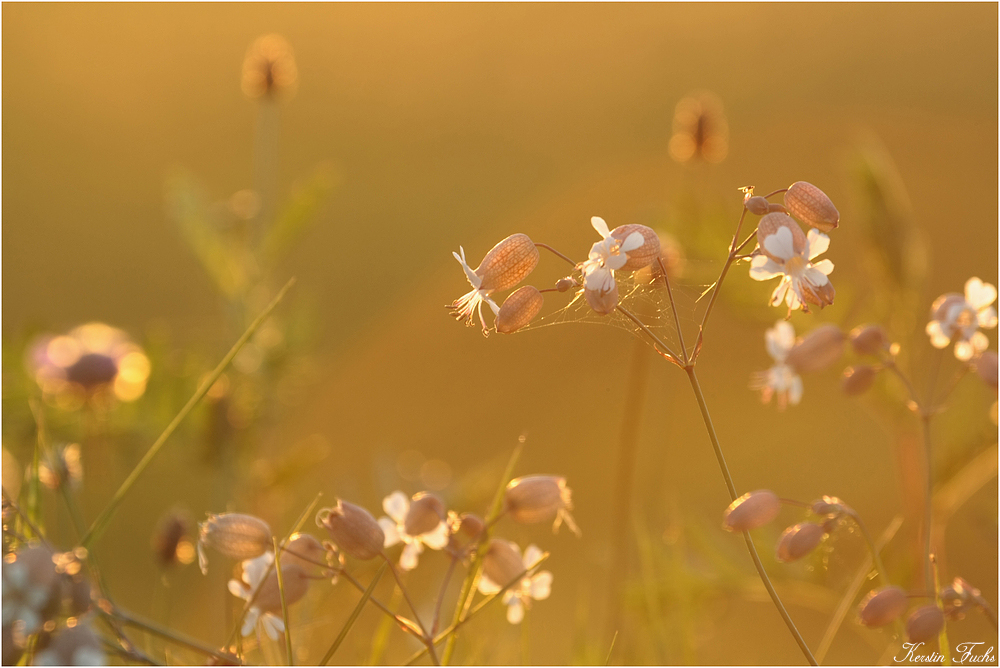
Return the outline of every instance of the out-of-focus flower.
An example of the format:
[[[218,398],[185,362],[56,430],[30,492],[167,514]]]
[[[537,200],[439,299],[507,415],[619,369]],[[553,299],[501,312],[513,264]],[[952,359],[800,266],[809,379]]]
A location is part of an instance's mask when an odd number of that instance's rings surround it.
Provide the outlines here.
[[[808,303],[822,308],[833,303],[835,292],[828,276],[835,268],[828,258],[813,264],[813,260],[829,248],[829,237],[812,228],[806,236],[788,215],[777,213],[770,213],[760,220],[757,233],[761,254],[754,257],[751,262],[750,275],[754,280],[762,281],[781,276],[781,281],[771,296],[770,304],[775,307],[786,301],[789,311],[801,308],[806,312]]]
[[[83,469],[80,454],[80,445],[75,443],[56,447],[39,462],[38,476],[41,482],[51,489],[58,489],[67,484],[74,488],[78,486],[83,477]]]
[[[998,357],[996,352],[990,351],[986,351],[973,360],[972,365],[973,369],[982,380],[986,384],[994,390],[998,390]]]
[[[15,641],[22,645],[25,637],[40,630],[45,622],[46,612],[52,599],[56,592],[59,577],[54,564],[52,551],[43,545],[32,544],[4,557],[2,571],[2,626],[13,628]]]
[[[710,163],[718,163],[724,160],[728,151],[728,125],[721,101],[712,93],[705,91],[699,91],[684,98],[677,104],[673,120],[673,134],[669,146],[670,155],[679,163],[685,163],[695,158],[701,158]]]
[[[843,373],[841,383],[842,390],[849,396],[854,396],[862,394],[868,391],[872,386],[879,371],[878,368],[868,365],[855,365],[846,368]]]
[[[804,336],[797,340],[793,348],[789,351],[785,361],[797,371],[801,373],[822,371],[830,366],[843,355],[845,335],[837,326],[831,323],[827,323],[817,327]]]
[[[901,616],[908,606],[909,600],[905,591],[896,586],[889,586],[871,591],[861,602],[858,609],[858,615],[862,624],[869,627],[879,627],[887,625],[893,622]]]
[[[332,540],[339,550],[357,559],[368,560],[381,554],[385,541],[385,533],[372,514],[360,506],[338,499],[336,506],[322,509],[317,513],[316,520],[317,525],[326,529]]]
[[[190,522],[186,513],[174,510],[162,517],[150,540],[154,556],[159,566],[164,569],[176,563],[189,564],[194,560],[194,546],[188,537],[190,530]]]
[[[988,346],[988,338],[979,329],[991,329],[997,326],[997,311],[991,306],[997,298],[997,289],[991,284],[985,283],[977,277],[972,277],[965,283],[965,297],[957,293],[947,293],[936,299],[931,308],[931,320],[926,327],[926,332],[929,336],[933,347],[941,349],[947,347],[953,339],[956,342],[954,352],[957,359],[965,361],[986,350]]]
[[[587,260],[580,264],[578,268],[582,270],[587,301],[596,312],[608,315],[617,305],[617,287],[614,277],[614,271],[623,268],[628,261],[628,251],[638,249],[644,245],[645,241],[643,234],[637,231],[630,233],[623,241],[612,236],[606,222],[602,218],[594,216],[590,222],[603,239],[593,245]],[[615,297],[612,304],[611,296]]]
[[[776,555],[779,562],[791,562],[802,558],[814,550],[822,541],[826,534],[823,525],[811,522],[803,522],[787,528],[780,537],[777,546]]]
[[[776,518],[781,508],[780,500],[774,492],[770,490],[763,489],[745,494],[734,501],[728,506],[724,514],[723,528],[728,531],[747,531],[766,525]]]
[[[911,642],[927,642],[933,639],[937,638],[945,623],[944,613],[937,605],[931,604],[918,608],[911,613],[906,623],[907,636]]]
[[[569,512],[573,508],[571,491],[563,477],[547,475],[536,475],[517,478],[508,483],[504,498],[504,509],[513,520],[520,523],[532,523],[553,520],[553,528],[555,532],[563,522],[579,537],[580,531]]]
[[[293,52],[289,44],[282,36],[275,34],[260,36],[249,47],[243,63],[241,89],[247,97],[254,99],[266,96],[271,97],[293,91],[297,82],[298,74]]]
[[[479,591],[485,595],[490,595],[498,592],[506,585],[512,582],[524,571],[528,571],[526,575],[513,585],[504,593],[502,601],[507,607],[507,619],[512,624],[518,624],[523,620],[525,609],[530,608],[532,600],[544,600],[550,596],[553,575],[548,570],[534,573],[532,567],[545,555],[536,545],[528,545],[522,558],[520,548],[514,543],[500,539],[492,539],[484,561],[484,569],[478,585]]]
[[[788,403],[796,405],[800,402],[803,391],[802,381],[793,367],[786,363],[788,355],[795,344],[795,334],[792,325],[785,321],[778,321],[775,326],[767,330],[765,334],[766,349],[775,363],[768,371],[755,373],[751,376],[750,389],[760,390],[763,403],[769,403],[772,396],[776,395],[778,408],[783,410]]]
[[[99,638],[92,628],[88,620],[79,620],[73,625],[59,630],[44,647],[39,650],[35,656],[33,664],[41,666],[98,666],[107,665],[107,660]]]
[[[202,573],[207,573],[207,557],[204,547],[209,546],[230,558],[243,561],[260,556],[273,547],[271,530],[268,524],[259,518],[249,515],[234,513],[210,515],[207,520],[199,524],[198,558]]]
[[[890,341],[887,333],[883,327],[879,325],[863,325],[855,328],[850,332],[849,337],[854,352],[859,355],[877,355],[885,351],[890,351]]]
[[[510,236],[500,242],[491,249],[477,268],[472,271],[465,258],[464,248],[460,247],[460,253],[452,253],[464,270],[473,290],[461,297],[450,305],[452,315],[457,319],[466,321],[467,326],[472,326],[474,315],[478,313],[484,335],[488,335],[489,331],[482,315],[482,303],[488,304],[496,316],[500,309],[490,296],[494,293],[514,287],[530,274],[539,261],[539,250],[527,235],[519,233]]]
[[[243,562],[241,580],[229,580],[227,589],[235,596],[248,601],[256,595],[254,602],[247,612],[241,631],[243,636],[249,636],[258,622],[270,639],[275,640],[286,630],[281,616],[282,604],[277,571],[270,566],[274,561],[274,553],[266,553],[258,557]],[[304,570],[296,564],[288,564],[281,567],[285,604],[289,606],[300,600],[306,594],[310,581]]]
[[[951,584],[941,589],[939,595],[945,616],[950,620],[961,620],[970,609],[978,607],[984,610],[988,610],[988,605],[981,595],[981,591],[960,577],[956,577]]]
[[[449,533],[444,505],[437,496],[427,493],[419,493],[413,497],[412,503],[402,492],[396,491],[383,499],[383,508],[388,516],[379,518],[378,523],[385,535],[384,547],[390,547],[401,542],[405,545],[399,560],[400,568],[407,571],[415,568],[425,545],[438,551],[448,545]]]
[[[139,346],[132,342],[124,331],[95,322],[76,327],[66,335],[42,337],[32,345],[29,352],[28,366],[33,376],[46,395],[58,397],[87,397],[109,392],[122,401],[133,401],[144,393],[150,369],[149,361]]]

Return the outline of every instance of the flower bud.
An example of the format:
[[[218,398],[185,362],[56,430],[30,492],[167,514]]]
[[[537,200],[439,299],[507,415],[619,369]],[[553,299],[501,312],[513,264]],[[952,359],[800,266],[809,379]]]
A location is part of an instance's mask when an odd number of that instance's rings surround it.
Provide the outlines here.
[[[355,558],[362,560],[369,560],[381,554],[385,539],[385,534],[373,516],[366,509],[339,499],[335,507],[321,509],[316,516],[317,525],[326,528],[333,541],[342,551]]]
[[[567,276],[562,278],[557,281],[555,287],[560,292],[565,292],[578,286],[578,282],[572,277]]]
[[[808,246],[808,241],[806,235],[792,218],[785,214],[774,212],[766,215],[759,220],[757,231],[757,238],[760,251],[774,261],[783,264],[785,260],[773,255],[766,249],[764,241],[768,237],[777,233],[780,228],[787,228],[791,233],[794,252],[798,255],[804,254]]]
[[[565,478],[555,476],[535,475],[516,478],[508,483],[504,499],[504,507],[506,511],[515,522],[529,524],[555,519],[554,529],[557,529],[564,519],[574,533],[579,533],[568,511],[572,509],[571,490],[567,487]]]
[[[434,530],[446,516],[446,510],[443,501],[436,495],[426,492],[421,492],[413,496],[409,509],[404,522],[404,531],[411,536],[417,536]]]
[[[203,574],[207,572],[207,558],[203,549],[208,545],[229,558],[241,561],[257,557],[272,547],[272,533],[268,524],[259,518],[249,515],[233,513],[210,515],[207,520],[199,524],[199,541],[198,545],[199,565]]]
[[[767,524],[776,518],[780,510],[781,504],[776,494],[770,490],[762,489],[745,494],[731,503],[725,511],[723,526],[724,530],[741,532],[758,528]]]
[[[768,200],[760,196],[754,196],[747,199],[744,204],[748,211],[753,214],[758,216],[762,216],[768,213],[769,205]]]
[[[871,388],[879,370],[869,365],[854,365],[846,368],[843,373],[841,385],[843,390],[847,395],[854,396],[862,394],[866,392]]]
[[[777,546],[777,560],[783,562],[789,562],[797,560],[807,555],[817,547],[826,535],[823,526],[812,522],[803,522],[787,528],[780,537]]]
[[[879,325],[864,325],[854,328],[850,333],[850,341],[855,353],[861,355],[877,355],[881,352],[889,349],[889,338],[884,328]]]
[[[639,232],[643,238],[643,244],[637,248],[626,252],[627,262],[621,267],[619,271],[633,271],[648,266],[657,260],[660,254],[660,241],[658,235],[652,228],[637,224],[629,224],[620,226],[611,231],[611,236],[623,243],[632,233]]]
[[[937,637],[944,625],[945,620],[943,611],[935,605],[931,604],[918,608],[911,613],[906,624],[907,636],[911,642],[927,642]]]
[[[468,539],[479,539],[486,524],[480,516],[466,512],[456,516],[455,520],[452,525],[452,534],[461,534]]]
[[[820,371],[828,367],[839,359],[843,353],[845,336],[837,326],[832,324],[825,324],[814,329],[798,341],[787,355],[786,362],[799,372],[811,372]]]
[[[815,186],[802,180],[791,185],[784,195],[784,204],[792,214],[807,224],[824,232],[828,232],[838,227],[839,223],[839,212],[825,193]]]
[[[327,552],[318,539],[307,533],[293,533],[280,556],[280,561],[283,568],[294,565],[298,566],[307,574],[313,573],[318,569],[322,569],[327,556]]]
[[[539,261],[539,250],[526,234],[516,233],[496,244],[486,255],[480,264],[473,272],[483,280],[479,288],[487,293],[501,291],[514,287],[530,274]]]
[[[535,318],[542,308],[544,301],[542,293],[535,287],[526,285],[518,289],[509,295],[502,305],[497,316],[495,325],[498,332],[507,334],[512,333],[526,326]]]
[[[986,351],[972,362],[975,371],[984,382],[995,390],[998,388],[998,357],[996,352],[992,351]]]
[[[494,538],[489,541],[489,546],[483,560],[483,574],[498,586],[503,587],[513,582],[525,569],[519,549],[515,543],[499,538]]]
[[[601,315],[607,315],[613,312],[617,306],[619,298],[619,293],[616,281],[611,289],[605,292],[601,292],[597,290],[585,289],[584,295],[587,302],[595,312]]]
[[[861,602],[858,609],[859,620],[862,624],[869,627],[879,627],[887,625],[893,622],[903,614],[908,606],[908,598],[906,592],[897,586],[889,586],[871,591]]]

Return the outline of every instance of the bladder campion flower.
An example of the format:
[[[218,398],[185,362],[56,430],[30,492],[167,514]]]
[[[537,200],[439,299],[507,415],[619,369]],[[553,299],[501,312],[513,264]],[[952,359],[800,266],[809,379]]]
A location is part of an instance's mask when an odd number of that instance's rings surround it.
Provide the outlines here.
[[[897,586],[889,586],[871,591],[862,601],[859,606],[858,615],[862,624],[869,627],[879,627],[887,625],[893,622],[901,616],[908,606],[909,601],[906,592]]]
[[[245,95],[251,99],[274,96],[278,94],[293,91],[298,79],[297,67],[291,47],[282,36],[275,34],[260,36],[249,47],[243,63],[241,88]]]
[[[424,492],[414,495],[412,502],[399,490],[384,498],[383,507],[388,516],[379,518],[378,523],[384,533],[384,547],[390,547],[401,542],[405,544],[399,562],[400,568],[409,571],[416,567],[424,545],[436,550],[442,549],[448,544],[449,534],[444,504],[437,496]]]
[[[931,308],[931,320],[926,327],[926,332],[929,336],[934,347],[941,349],[947,347],[952,340],[956,341],[954,353],[957,359],[965,361],[986,350],[988,346],[988,338],[979,329],[991,329],[997,326],[997,311],[991,306],[997,298],[997,289],[991,284],[985,283],[977,277],[972,277],[965,283],[965,297],[957,293],[946,293],[935,300]]]
[[[210,546],[227,557],[242,561],[260,556],[272,548],[272,533],[268,524],[259,518],[249,515],[233,513],[210,515],[206,521],[199,524],[198,559],[202,574],[207,573],[207,557],[205,547]]]
[[[783,410],[788,403],[796,405],[800,402],[803,391],[802,381],[792,366],[787,363],[787,358],[795,343],[795,334],[792,325],[785,321],[778,321],[774,327],[767,330],[765,334],[766,349],[775,363],[768,371],[755,373],[751,376],[750,389],[760,390],[763,403],[769,403],[772,396],[776,395],[778,408]]]
[[[322,509],[317,513],[316,520],[317,525],[326,528],[335,545],[342,551],[359,560],[368,560],[380,555],[386,538],[383,530],[372,514],[360,506],[338,499],[336,506]]]
[[[604,315],[612,312],[617,305],[618,291],[614,276],[614,271],[623,268],[628,261],[628,251],[640,249],[646,242],[642,233],[637,231],[629,233],[622,241],[612,235],[606,223],[602,218],[594,216],[591,220],[592,227],[602,236],[602,241],[595,243],[592,247],[588,259],[579,265],[584,277],[585,295],[589,305],[597,312]]]
[[[504,509],[514,521],[526,524],[554,520],[553,527],[555,532],[563,522],[576,534],[580,536],[580,531],[569,512],[572,508],[571,491],[566,485],[566,480],[562,477],[546,475],[523,476],[510,481],[507,486],[504,499]]]
[[[834,269],[833,263],[828,259],[812,264],[813,260],[829,248],[829,237],[812,228],[806,236],[790,217],[781,213],[768,213],[759,223],[757,235],[761,254],[755,256],[751,262],[750,275],[754,280],[762,281],[781,276],[781,281],[771,296],[770,303],[774,307],[785,301],[790,312],[801,307],[804,311],[808,310],[807,303],[822,308],[833,303],[835,292],[828,276]]]
[[[783,532],[779,539],[776,552],[777,560],[781,562],[789,562],[797,560],[812,552],[822,541],[826,534],[823,526],[813,522],[804,522],[789,527]]]
[[[789,212],[803,222],[823,232],[828,232],[838,227],[840,215],[830,199],[822,190],[807,182],[800,181],[791,185],[784,194],[784,204]]]
[[[911,613],[906,623],[907,636],[911,642],[927,642],[937,637],[946,623],[943,611],[935,603],[918,608]]]
[[[509,295],[497,313],[495,327],[498,332],[507,334],[515,332],[529,324],[539,313],[544,303],[544,298],[541,292],[533,286],[527,285],[519,288]]]
[[[285,630],[282,615],[281,593],[276,570],[271,565],[274,561],[274,554],[270,552],[243,562],[241,580],[232,579],[228,583],[228,590],[235,596],[248,601],[254,597],[254,602],[246,613],[241,631],[243,636],[249,636],[258,622],[270,639],[275,641]],[[308,589],[310,581],[305,571],[297,564],[281,565],[282,582],[286,607],[302,599]]]
[[[458,320],[465,320],[468,326],[472,326],[474,315],[478,313],[484,335],[488,335],[489,331],[482,315],[482,303],[487,303],[496,315],[500,309],[490,296],[494,293],[514,287],[530,274],[537,264],[539,259],[538,249],[527,235],[519,233],[510,236],[495,245],[486,255],[478,267],[472,271],[465,258],[464,248],[460,246],[460,253],[452,253],[462,267],[473,289],[451,304],[452,314]]]
[[[801,373],[822,371],[838,360],[843,355],[845,335],[835,324],[827,323],[817,327],[804,336],[798,339],[788,354],[785,361],[797,371]]]
[[[548,571],[533,573],[531,568],[545,555],[536,545],[528,545],[522,558],[520,549],[515,543],[501,539],[493,538],[490,542],[484,561],[484,568],[478,587],[482,594],[489,595],[497,593],[505,586],[515,581],[522,572],[528,571],[526,575],[509,587],[503,596],[502,602],[508,606],[507,619],[512,624],[518,624],[523,620],[525,608],[530,608],[531,600],[544,600],[550,596],[553,575]]]
[[[728,531],[746,531],[764,526],[776,518],[781,508],[780,500],[774,492],[770,490],[763,489],[745,494],[734,501],[728,506],[724,514],[723,528]]]

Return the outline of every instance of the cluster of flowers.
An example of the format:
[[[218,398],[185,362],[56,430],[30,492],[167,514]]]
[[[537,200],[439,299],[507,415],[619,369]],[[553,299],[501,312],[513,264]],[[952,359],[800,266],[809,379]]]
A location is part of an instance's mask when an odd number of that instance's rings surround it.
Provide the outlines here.
[[[33,664],[38,665],[105,665],[107,661],[99,638],[93,629],[90,612],[92,605],[91,587],[83,571],[86,551],[80,548],[72,552],[59,553],[40,543],[26,543],[17,550],[4,556],[2,571],[2,599],[3,665],[15,665],[20,661],[33,635]]]
[[[809,511],[815,518],[788,527],[779,538],[776,551],[778,561],[789,562],[803,558],[816,549],[828,535],[849,521],[860,524],[860,519],[852,508],[836,497],[824,496],[808,505]],[[907,618],[906,633],[911,642],[925,642],[937,637],[946,619],[961,620],[970,609],[977,608],[988,613],[989,607],[978,591],[961,578],[955,578],[954,582],[940,591],[937,597],[942,604],[932,603],[915,608]],[[729,531],[743,532],[762,527],[777,518],[783,501],[771,490],[757,490],[742,496],[731,504],[724,513],[723,528]],[[864,597],[858,608],[858,619],[864,625],[872,628],[886,626],[899,620],[909,607],[911,598],[926,597],[924,593],[911,595],[899,587],[890,585],[873,590]]]
[[[322,541],[307,533],[295,533],[280,549],[279,558],[286,606],[303,599],[312,580],[330,578],[334,584],[345,569],[346,557],[362,561],[380,557],[388,560],[386,549],[402,544],[398,567],[406,571],[416,568],[423,549],[446,550],[453,559],[465,561],[483,543],[483,573],[477,587],[485,596],[505,590],[502,601],[507,607],[507,620],[518,624],[533,601],[549,597],[553,574],[536,568],[545,553],[532,544],[522,552],[517,544],[494,536],[484,543],[491,524],[506,514],[515,522],[527,524],[554,520],[554,530],[564,523],[578,534],[578,530],[571,516],[571,491],[562,477],[537,475],[513,479],[506,488],[501,516],[488,523],[475,514],[447,511],[442,498],[425,491],[408,498],[398,490],[383,499],[384,516],[376,519],[367,509],[338,498],[336,505],[318,511],[315,524],[326,530],[330,540]],[[284,631],[278,575],[274,566],[273,535],[267,522],[249,515],[230,513],[213,515],[200,525],[198,551],[201,570],[207,572],[207,547],[241,562],[241,579],[228,581],[229,592],[251,603],[242,626],[243,635],[250,635],[258,624],[273,641]]]

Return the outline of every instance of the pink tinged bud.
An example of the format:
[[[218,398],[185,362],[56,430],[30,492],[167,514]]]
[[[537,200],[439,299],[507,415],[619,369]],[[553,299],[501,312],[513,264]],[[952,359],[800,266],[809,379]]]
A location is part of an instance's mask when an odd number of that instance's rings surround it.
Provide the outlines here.
[[[836,518],[850,511],[849,507],[842,501],[836,497],[825,495],[819,500],[815,501],[811,504],[810,509],[816,515],[829,518]]]
[[[235,560],[242,561],[261,556],[266,551],[272,548],[272,533],[268,524],[259,518],[249,515],[233,513],[210,515],[206,521],[199,524],[199,541],[198,546],[199,564],[203,574],[207,572],[207,558],[204,551],[205,546],[211,547],[225,556]]]
[[[327,556],[327,552],[318,539],[309,534],[301,533],[295,533],[290,538],[280,556],[280,560],[283,568],[295,565],[299,567],[306,573],[312,573],[319,569],[323,569]]]
[[[869,390],[872,386],[879,370],[874,367],[866,365],[856,365],[845,368],[841,384],[843,391],[850,396],[855,396],[863,394]]]
[[[907,636],[911,642],[927,642],[937,637],[944,625],[945,621],[944,614],[940,608],[933,604],[920,607],[913,611],[907,620],[906,627]]]
[[[489,541],[489,546],[483,560],[483,574],[496,585],[503,587],[513,582],[523,573],[525,569],[519,549],[515,543],[499,538],[494,538]]]
[[[630,224],[620,226],[611,231],[611,236],[623,243],[633,232],[639,232],[643,238],[643,244],[635,249],[626,251],[627,262],[621,267],[619,271],[634,271],[650,265],[660,256],[661,247],[658,235],[652,228],[637,224]]]
[[[991,351],[987,351],[971,362],[975,371],[984,382],[995,390],[998,388],[998,357],[996,352]]]
[[[339,499],[335,507],[321,509],[316,516],[317,525],[326,528],[332,540],[340,550],[359,560],[369,560],[381,554],[385,539],[385,534],[373,516],[366,509]]]
[[[443,501],[436,495],[426,492],[421,492],[413,496],[408,512],[404,521],[404,531],[411,536],[417,536],[434,530],[446,516],[446,510]]]
[[[871,591],[861,602],[858,609],[859,620],[864,625],[870,627],[881,627],[892,623],[904,613],[908,606],[908,598],[906,592],[897,586],[889,586]]]
[[[496,319],[496,330],[500,333],[510,334],[528,325],[538,314],[544,303],[544,297],[538,289],[532,286],[523,286],[510,294],[502,305]]]
[[[742,532],[761,527],[773,521],[777,516],[781,508],[781,504],[776,494],[769,490],[757,490],[746,494],[731,503],[724,513],[723,528],[728,531]]]
[[[815,186],[802,180],[791,185],[784,195],[784,204],[791,213],[805,223],[824,232],[828,232],[838,227],[839,223],[839,213],[828,196]]]
[[[506,238],[493,247],[474,271],[482,280],[480,289],[488,293],[505,290],[514,287],[530,274],[539,261],[539,250],[526,234],[517,233]]]
[[[537,475],[517,478],[508,483],[504,499],[504,509],[515,522],[527,524],[554,520],[554,530],[558,528],[564,520],[574,533],[580,533],[568,511],[572,509],[571,490],[567,487],[565,477]]]
[[[808,240],[806,235],[792,218],[782,213],[775,212],[766,214],[758,223],[757,234],[758,245],[761,252],[777,263],[783,264],[787,258],[780,258],[770,253],[764,243],[766,238],[775,234],[782,227],[786,228],[791,232],[793,248],[796,255],[803,255],[808,247]]]
[[[821,542],[826,534],[823,526],[812,522],[803,522],[787,528],[780,537],[777,546],[777,560],[783,562],[791,562],[802,558],[814,550]]]
[[[887,334],[883,327],[876,325],[863,325],[852,330],[850,334],[850,339],[854,352],[859,355],[877,355],[881,352],[889,349],[890,342]]]
[[[762,216],[768,213],[769,203],[764,197],[758,196],[748,198],[745,202],[745,206],[750,213],[758,216]]]
[[[796,343],[788,354],[785,362],[799,372],[815,372],[825,369],[837,361],[843,353],[845,337],[843,333],[835,324],[825,324],[814,329]]]
[[[567,276],[562,278],[557,281],[555,287],[560,292],[565,292],[578,287],[579,283],[572,277]]]
[[[597,290],[585,289],[584,294],[586,301],[595,312],[601,315],[607,315],[613,312],[617,306],[619,299],[619,293],[616,281],[610,290],[603,292]]]

